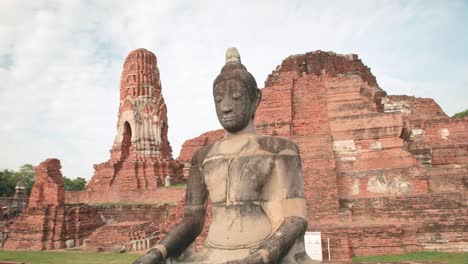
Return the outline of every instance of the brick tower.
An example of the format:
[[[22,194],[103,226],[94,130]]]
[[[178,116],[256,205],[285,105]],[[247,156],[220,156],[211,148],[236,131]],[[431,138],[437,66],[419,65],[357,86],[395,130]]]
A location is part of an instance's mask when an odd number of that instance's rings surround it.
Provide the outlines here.
[[[176,181],[181,178],[181,165],[172,158],[172,151],[168,139],[167,108],[161,93],[161,85],[156,55],[145,49],[138,49],[131,52],[125,60],[120,83],[120,102],[117,126],[117,134],[111,150],[111,160],[94,166],[95,172],[86,190],[121,190],[154,189],[164,183],[165,177],[169,176]]]

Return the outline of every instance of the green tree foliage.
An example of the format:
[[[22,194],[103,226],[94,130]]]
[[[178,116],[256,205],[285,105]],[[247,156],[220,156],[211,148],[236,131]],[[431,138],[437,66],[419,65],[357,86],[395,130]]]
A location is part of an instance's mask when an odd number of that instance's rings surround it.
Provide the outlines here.
[[[18,171],[6,169],[0,171],[0,197],[12,197],[15,192],[15,188],[17,184],[20,180],[23,180],[28,195],[30,194],[35,179],[35,175],[34,168],[31,164],[25,164],[20,166]],[[70,179],[64,176],[63,178],[64,186],[65,191],[79,191],[84,189],[86,182],[84,178],[79,177],[75,179]]]
[[[0,197],[8,197],[13,195],[15,185],[12,186],[11,184],[11,180],[15,172],[7,169],[3,169],[5,170],[0,171]]]
[[[75,179],[71,179],[66,177],[63,177],[63,179],[65,191],[79,191],[84,190],[85,184],[86,184],[86,180],[83,178],[79,177]]]
[[[452,117],[467,117],[468,115],[468,108],[467,110],[454,114]]]
[[[19,181],[22,180],[24,181],[27,193],[30,194],[35,175],[33,167],[31,164],[25,164],[19,167],[19,171],[15,171],[7,169],[0,171],[0,197],[10,197],[14,195],[16,186]]]
[[[25,164],[21,166],[20,165],[19,172],[16,173],[20,179],[21,179],[24,181],[26,190],[28,195],[31,193],[32,186],[34,182],[35,178],[35,176],[34,167],[30,164]]]

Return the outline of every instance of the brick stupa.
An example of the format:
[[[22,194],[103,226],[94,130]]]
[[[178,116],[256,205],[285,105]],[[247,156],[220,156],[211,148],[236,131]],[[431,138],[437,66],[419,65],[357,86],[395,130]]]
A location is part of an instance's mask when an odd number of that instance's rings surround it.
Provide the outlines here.
[[[127,57],[124,63],[120,86],[120,103],[118,115],[117,132],[111,151],[111,160],[94,166],[95,170],[94,175],[86,189],[90,191],[113,190],[152,190],[163,184],[166,177],[170,176],[173,182],[181,178],[181,165],[173,159],[172,152],[167,135],[168,131],[167,108],[161,93],[161,85],[156,55],[145,49],[138,49],[131,52]]]

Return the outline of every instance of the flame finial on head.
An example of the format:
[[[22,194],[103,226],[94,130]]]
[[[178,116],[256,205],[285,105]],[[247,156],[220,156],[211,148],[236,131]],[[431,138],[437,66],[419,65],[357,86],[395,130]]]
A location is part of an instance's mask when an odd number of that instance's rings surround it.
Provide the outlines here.
[[[236,62],[241,63],[241,58],[239,53],[237,49],[238,48],[232,47],[230,48],[228,48],[226,52],[226,65],[227,63]]]

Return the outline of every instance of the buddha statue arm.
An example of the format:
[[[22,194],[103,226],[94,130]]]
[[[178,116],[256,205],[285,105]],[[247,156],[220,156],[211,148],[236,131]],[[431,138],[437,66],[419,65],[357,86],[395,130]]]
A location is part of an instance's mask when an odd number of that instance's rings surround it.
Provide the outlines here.
[[[172,229],[160,243],[162,245],[167,249],[167,256],[173,256],[179,254],[192,243],[201,232],[203,228],[205,220],[207,193],[207,189],[204,183],[201,171],[199,164],[192,164],[190,171],[187,187],[185,201],[185,206],[184,219]]]
[[[227,262],[226,264],[253,264],[276,263],[288,252],[298,238],[306,232],[307,224],[307,220],[301,217],[292,216],[286,218],[274,234],[258,248],[251,249],[251,253],[247,258]]]
[[[185,199],[185,208],[183,220],[179,223],[156,245],[145,255],[133,263],[136,264],[158,264],[166,258],[170,256],[175,256],[179,254],[191,244],[201,232],[203,228],[205,219],[206,204],[208,192],[202,176],[200,159],[200,152],[197,152],[193,157],[188,180]]]

